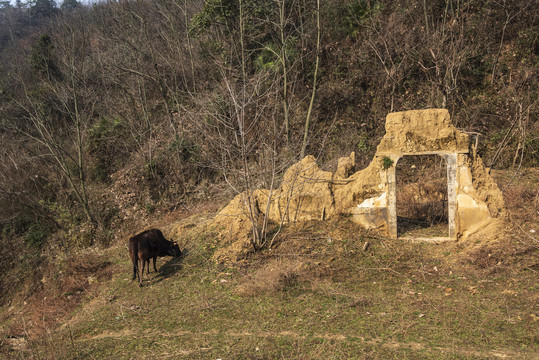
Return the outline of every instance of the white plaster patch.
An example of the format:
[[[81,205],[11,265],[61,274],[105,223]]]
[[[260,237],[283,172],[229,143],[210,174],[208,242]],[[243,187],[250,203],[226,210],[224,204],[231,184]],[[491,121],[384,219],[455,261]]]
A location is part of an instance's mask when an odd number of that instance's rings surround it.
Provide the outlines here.
[[[360,204],[358,204],[359,209],[360,208],[381,207],[387,207],[387,194],[384,192],[382,195],[377,198],[370,198],[365,200]]]
[[[470,169],[466,166],[461,166],[463,167],[459,167],[458,172],[459,170],[459,177],[458,182],[460,186],[464,191],[468,192],[471,188],[473,189],[472,177],[471,174]]]
[[[458,206],[464,208],[477,208],[479,207],[476,201],[470,196],[466,194],[458,194],[457,199]]]

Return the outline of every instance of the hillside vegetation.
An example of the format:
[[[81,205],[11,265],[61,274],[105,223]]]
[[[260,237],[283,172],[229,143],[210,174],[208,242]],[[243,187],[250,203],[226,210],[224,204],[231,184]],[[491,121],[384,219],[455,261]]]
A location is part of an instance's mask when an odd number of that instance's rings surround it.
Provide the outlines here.
[[[536,347],[536,317],[528,311],[533,305],[536,241],[538,199],[539,109],[539,4],[533,0],[495,1],[461,0],[430,1],[320,0],[212,0],[102,1],[88,6],[69,0],[57,5],[51,0],[0,4],[0,303],[5,321],[0,327],[0,353],[22,358],[133,357],[221,357],[219,350],[235,358],[280,358],[297,350],[296,358],[347,357],[351,352],[366,351],[366,357],[381,358],[422,355],[433,358],[492,358],[489,347],[494,343],[510,357],[531,357]],[[498,236],[499,251],[487,238],[465,249],[453,243],[435,251],[424,245],[401,244],[361,231],[345,219],[330,224],[316,223],[285,227],[277,240],[279,256],[264,248],[233,268],[208,262],[215,250],[214,231],[198,220],[180,236],[191,253],[180,263],[171,263],[142,291],[128,283],[128,261],[124,245],[127,237],[154,225],[172,233],[174,222],[201,213],[208,218],[236,194],[246,190],[277,187],[286,168],[306,155],[314,155],[323,169],[334,169],[337,159],[355,150],[357,168],[367,166],[384,131],[385,116],[388,112],[429,108],[447,108],[456,127],[471,134],[485,163],[497,174],[515,231]],[[136,337],[147,334],[130,348],[115,340]],[[257,284],[256,278],[270,278],[276,273],[275,285]],[[152,327],[163,337],[162,344],[148,336]],[[361,250],[365,240],[375,244],[373,252]],[[185,341],[187,354],[170,350]],[[457,290],[465,299],[445,303]],[[29,305],[33,319],[17,316]],[[62,339],[66,346],[56,351],[51,344]],[[200,333],[208,337],[207,344],[198,343]],[[429,295],[410,300],[411,292]],[[256,352],[272,343],[271,352]],[[265,345],[252,345],[252,335]],[[296,297],[305,304],[289,304]],[[313,245],[303,249],[301,239]],[[385,350],[377,355],[379,341]],[[463,308],[479,310],[470,315]],[[163,315],[175,314],[162,323]]]

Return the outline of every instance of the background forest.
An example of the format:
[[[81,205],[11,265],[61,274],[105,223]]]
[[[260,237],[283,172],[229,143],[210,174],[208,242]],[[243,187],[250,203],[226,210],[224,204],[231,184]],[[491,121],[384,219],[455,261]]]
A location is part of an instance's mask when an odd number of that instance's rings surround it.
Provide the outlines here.
[[[221,204],[239,191],[278,183],[283,171],[306,154],[314,155],[323,167],[335,166],[337,158],[355,151],[359,168],[368,164],[382,135],[387,112],[429,108],[447,108],[456,127],[479,137],[479,152],[488,167],[505,168],[537,167],[539,157],[538,92],[539,54],[539,2],[532,0],[363,1],[359,0],[206,0],[104,1],[89,5],[67,0],[58,5],[51,0],[24,2],[0,2],[0,295],[1,303],[14,291],[30,292],[40,286],[49,254],[125,239],[116,234],[141,230],[146,219],[203,201]]]

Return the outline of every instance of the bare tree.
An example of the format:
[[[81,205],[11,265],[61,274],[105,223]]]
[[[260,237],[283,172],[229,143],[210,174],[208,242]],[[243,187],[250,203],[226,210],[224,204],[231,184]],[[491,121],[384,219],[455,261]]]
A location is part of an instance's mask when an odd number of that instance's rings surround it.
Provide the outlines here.
[[[92,119],[93,111],[97,101],[97,96],[88,81],[90,75],[88,47],[88,43],[84,29],[84,21],[79,23],[59,22],[57,37],[58,56],[49,54],[39,61],[47,63],[41,65],[42,79],[37,86],[27,81],[26,77],[20,73],[15,78],[22,90],[22,97],[13,97],[12,100],[27,121],[22,123],[16,122],[11,123],[14,129],[36,145],[41,147],[46,155],[43,160],[51,159],[56,168],[65,176],[71,190],[81,207],[89,224],[93,226],[98,225],[90,206],[87,188],[85,153],[85,134]],[[25,68],[19,69],[24,72]]]
[[[317,86],[320,55],[320,37],[321,33],[320,24],[320,0],[317,0],[316,17],[317,40],[316,45],[316,58],[313,78],[313,82],[311,95],[308,109],[305,121],[304,132],[300,156],[302,158],[304,157],[308,141],[308,135],[312,112]]]

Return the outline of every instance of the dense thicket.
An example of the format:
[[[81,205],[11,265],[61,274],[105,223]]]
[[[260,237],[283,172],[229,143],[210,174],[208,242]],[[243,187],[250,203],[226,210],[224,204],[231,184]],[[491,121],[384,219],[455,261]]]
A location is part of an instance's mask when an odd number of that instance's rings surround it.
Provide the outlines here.
[[[447,107],[457,128],[479,135],[480,150],[489,167],[537,166],[539,146],[537,121],[539,6],[535,0],[493,1],[465,0],[426,1],[324,0],[206,0],[108,1],[85,7],[73,0],[66,0],[59,8],[50,0],[39,0],[28,4],[0,2],[0,225],[4,252],[17,249],[21,258],[0,255],[0,268],[9,268],[12,263],[38,264],[37,253],[53,246],[89,245],[97,239],[105,242],[123,222],[137,222],[136,216],[176,207],[196,197],[211,196],[225,188],[237,191],[276,184],[282,171],[303,153],[317,156],[323,164],[355,150],[361,166],[369,161],[382,134],[387,112],[434,107]]]

